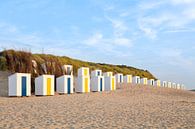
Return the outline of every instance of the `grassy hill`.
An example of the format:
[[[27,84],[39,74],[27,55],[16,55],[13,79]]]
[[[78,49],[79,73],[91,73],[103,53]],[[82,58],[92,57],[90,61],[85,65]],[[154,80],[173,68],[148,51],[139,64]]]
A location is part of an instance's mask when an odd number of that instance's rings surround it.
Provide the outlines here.
[[[76,76],[77,72],[78,67],[89,67],[91,71],[92,70],[96,69],[100,69],[104,72],[108,71],[112,71],[114,73],[123,73],[124,75],[128,74],[137,75],[141,77],[153,78],[156,79],[149,71],[135,68],[130,66],[122,65],[117,65],[107,64],[88,62],[70,58],[65,56],[56,56],[48,54],[33,54],[29,52],[21,51],[10,50],[7,50],[0,52],[0,69],[1,71],[5,71],[7,70],[13,72],[24,72],[31,73],[33,78],[44,73],[44,71],[41,66],[41,64],[45,63],[47,67],[48,74],[53,74],[58,77],[58,76],[62,75],[62,71],[61,66],[65,64],[69,64],[73,65],[74,70],[73,71]],[[32,60],[36,61],[37,65],[37,68],[33,67]],[[36,69],[37,73],[34,72],[34,69]]]

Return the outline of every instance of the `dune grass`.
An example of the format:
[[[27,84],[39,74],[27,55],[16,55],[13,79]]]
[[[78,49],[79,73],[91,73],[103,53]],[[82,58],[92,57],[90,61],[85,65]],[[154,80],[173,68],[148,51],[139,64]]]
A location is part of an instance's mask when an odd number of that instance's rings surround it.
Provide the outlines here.
[[[69,64],[73,65],[74,71],[73,69],[74,75],[77,75],[77,69],[80,67],[89,67],[91,71],[92,70],[96,69],[100,69],[104,72],[108,71],[112,71],[114,73],[123,73],[124,75],[128,74],[135,75],[142,77],[146,77],[149,79],[154,78],[152,79],[156,79],[149,71],[136,68],[130,66],[122,65],[117,65],[98,63],[88,62],[70,58],[65,56],[56,56],[48,54],[32,54],[31,52],[21,51],[9,50],[5,50],[1,52],[0,53],[0,70],[4,71],[7,70],[13,72],[22,72],[31,73],[33,77],[35,77],[44,73],[43,68],[42,70],[41,64],[45,63],[47,67],[48,74],[53,74],[57,77],[63,74],[61,67],[61,66],[65,64]],[[37,66],[36,70],[38,72],[34,74],[32,64],[32,60],[34,60],[37,62]]]

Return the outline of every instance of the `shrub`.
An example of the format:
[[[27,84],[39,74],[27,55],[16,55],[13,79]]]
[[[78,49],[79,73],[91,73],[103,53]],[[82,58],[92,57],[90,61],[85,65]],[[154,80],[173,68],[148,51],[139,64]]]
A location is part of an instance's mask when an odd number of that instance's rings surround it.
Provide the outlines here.
[[[0,59],[0,70],[2,71],[6,71],[7,69],[7,61],[5,57],[1,56]]]

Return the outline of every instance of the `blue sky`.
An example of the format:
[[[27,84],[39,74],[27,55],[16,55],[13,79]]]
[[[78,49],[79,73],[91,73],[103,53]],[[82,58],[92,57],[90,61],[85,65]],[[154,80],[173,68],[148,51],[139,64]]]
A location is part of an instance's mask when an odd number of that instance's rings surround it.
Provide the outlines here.
[[[27,0],[0,0],[0,50],[13,48],[16,49],[20,49],[31,50],[32,52],[41,53],[44,48],[44,53],[49,53],[57,55],[64,55],[79,59],[90,61],[99,62],[118,64],[124,64],[148,70],[154,74],[157,78],[178,83],[182,83],[186,85],[188,89],[195,88],[195,4],[195,0],[135,0],[79,0]]]

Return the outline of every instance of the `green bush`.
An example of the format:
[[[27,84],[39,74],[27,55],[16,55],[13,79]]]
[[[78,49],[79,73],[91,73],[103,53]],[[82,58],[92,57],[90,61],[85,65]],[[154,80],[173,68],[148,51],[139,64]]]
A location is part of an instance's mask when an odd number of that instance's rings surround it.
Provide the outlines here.
[[[7,62],[6,58],[1,56],[0,59],[0,70],[3,71],[7,70]]]

